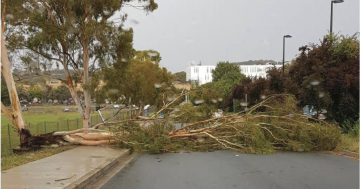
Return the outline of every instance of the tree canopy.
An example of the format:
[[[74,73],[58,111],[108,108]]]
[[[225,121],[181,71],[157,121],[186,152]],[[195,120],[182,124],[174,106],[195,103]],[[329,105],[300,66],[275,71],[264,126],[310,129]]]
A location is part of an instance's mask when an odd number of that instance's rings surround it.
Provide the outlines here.
[[[186,81],[186,72],[182,71],[183,72],[178,72],[173,74],[175,80],[178,81],[185,83]]]
[[[238,82],[245,77],[242,73],[241,75],[241,71],[238,65],[229,63],[230,62],[219,62],[216,67],[212,72],[213,82],[216,82],[222,80],[226,80],[236,82],[234,83]]]
[[[104,79],[105,85],[103,89],[100,92],[108,95],[104,98],[109,98],[115,101],[122,97],[129,99],[131,98],[131,103],[140,105],[151,104],[155,104],[160,96],[160,92],[164,92],[167,88],[171,88],[172,75],[164,68],[161,68],[158,63],[154,62],[153,59],[148,59],[138,58],[146,54],[156,54],[159,58],[161,54],[153,50],[148,51],[139,51],[135,52],[134,58],[130,60],[129,64],[124,68],[124,65],[120,62],[115,64],[111,67],[104,70],[102,74]]]
[[[359,41],[356,35],[347,37],[345,36],[327,36],[322,40],[320,44],[316,44],[300,48],[300,54],[296,59],[289,69],[289,76],[294,83],[300,88],[298,95],[301,105],[310,104],[315,106],[317,110],[326,109],[330,118],[342,123],[347,120],[356,121],[359,117]]]
[[[220,93],[222,98],[226,98],[230,93],[233,87],[238,84],[244,79],[245,79],[245,75],[242,74],[238,65],[229,63],[230,62],[221,62],[217,64],[216,68],[212,71],[213,81],[211,85]]]

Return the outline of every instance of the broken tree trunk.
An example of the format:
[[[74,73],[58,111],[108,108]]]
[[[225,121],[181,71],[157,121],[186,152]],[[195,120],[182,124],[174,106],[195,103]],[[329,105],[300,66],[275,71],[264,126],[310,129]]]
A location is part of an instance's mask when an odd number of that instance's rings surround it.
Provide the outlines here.
[[[87,129],[83,128],[81,129],[70,131],[61,131],[53,133],[54,136],[62,136],[64,140],[72,144],[89,145],[96,145],[109,144],[114,142],[114,136],[115,135],[110,132],[102,130],[89,128]],[[86,131],[86,133],[83,132]]]

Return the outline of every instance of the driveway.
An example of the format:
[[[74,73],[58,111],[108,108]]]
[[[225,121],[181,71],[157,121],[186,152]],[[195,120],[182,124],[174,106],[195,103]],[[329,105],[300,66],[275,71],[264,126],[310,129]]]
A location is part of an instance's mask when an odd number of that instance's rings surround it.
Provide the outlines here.
[[[359,161],[345,157],[322,153],[278,153],[267,155],[241,154],[233,151],[219,151],[214,152],[171,153],[158,155],[150,155],[146,154],[141,156],[131,165],[113,177],[107,184],[103,186],[103,189],[182,189],[187,188],[192,189],[225,189],[232,188],[255,189],[267,189],[271,188],[284,189],[302,189],[306,188],[319,189],[359,189]]]

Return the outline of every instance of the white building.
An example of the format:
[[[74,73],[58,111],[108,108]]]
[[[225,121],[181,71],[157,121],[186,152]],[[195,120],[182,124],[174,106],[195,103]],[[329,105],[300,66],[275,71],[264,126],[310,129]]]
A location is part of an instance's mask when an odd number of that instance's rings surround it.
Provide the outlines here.
[[[188,81],[192,81],[196,82],[200,85],[211,82],[212,80],[212,70],[214,70],[216,66],[210,65],[192,65],[187,68],[186,79]]]
[[[272,60],[256,60],[254,61],[236,62],[232,63],[235,64],[239,66],[242,73],[246,76],[251,78],[255,77],[259,77],[266,78],[267,74],[266,72],[273,67],[280,68],[282,67],[282,63],[276,62]],[[217,67],[213,65],[201,65],[201,63],[198,65],[192,65],[187,68],[186,75],[186,80],[198,83],[200,85],[207,83],[212,82],[212,71]]]
[[[282,66],[282,64],[272,61],[267,61],[269,62],[263,61],[247,61],[245,62],[233,63],[239,65],[241,72],[242,73],[246,76],[251,78],[254,77],[259,77],[266,78],[267,74],[266,72],[270,69],[275,67],[277,68],[281,68]]]

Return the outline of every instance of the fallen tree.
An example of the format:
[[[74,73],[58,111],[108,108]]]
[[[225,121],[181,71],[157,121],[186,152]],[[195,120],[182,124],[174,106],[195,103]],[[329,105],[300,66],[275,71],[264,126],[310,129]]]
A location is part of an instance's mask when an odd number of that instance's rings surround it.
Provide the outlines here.
[[[152,153],[175,152],[180,150],[199,151],[206,151],[228,149],[249,153],[270,153],[277,150],[292,151],[308,151],[331,150],[335,148],[340,138],[340,130],[336,125],[320,120],[309,118],[299,113],[296,104],[296,99],[290,95],[273,95],[243,112],[227,114],[224,116],[215,118],[202,116],[197,116],[196,119],[189,119],[190,114],[184,114],[190,110],[181,107],[185,107],[190,105],[181,105],[174,101],[179,101],[180,97],[164,105],[163,111],[168,113],[164,118],[158,118],[159,111],[150,117],[137,116],[136,118],[130,118],[123,120],[114,121],[114,119],[107,119],[112,121],[95,125],[84,133],[84,129],[80,129],[71,131],[61,131],[33,137],[29,137],[33,142],[28,143],[37,147],[40,145],[35,141],[42,139],[47,140],[47,144],[67,142],[72,144],[85,145],[92,145],[115,144],[121,147],[129,148],[136,151],[143,151]],[[182,128],[175,129],[175,122],[180,122],[184,123]],[[191,112],[201,109],[191,108]]]
[[[231,114],[218,118],[211,118],[189,123],[179,129],[174,129],[173,120],[169,119],[159,120],[154,120],[152,125],[143,127],[133,121],[122,122],[112,127],[117,143],[122,147],[126,147],[141,151],[146,151],[155,153],[170,152],[181,150],[198,150],[205,151],[209,150],[228,149],[251,153],[269,153],[275,150],[296,151],[307,151],[330,150],[334,149],[339,141],[340,131],[336,125],[327,122],[306,117],[297,111],[296,102],[295,97],[288,95],[273,95],[246,111],[235,114]]]

